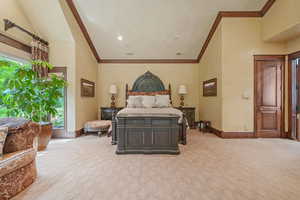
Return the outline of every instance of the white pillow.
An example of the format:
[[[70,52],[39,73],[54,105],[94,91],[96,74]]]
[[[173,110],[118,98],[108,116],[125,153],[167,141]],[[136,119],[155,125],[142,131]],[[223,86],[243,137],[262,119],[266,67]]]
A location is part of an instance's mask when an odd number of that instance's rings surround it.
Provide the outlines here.
[[[155,98],[155,107],[160,107],[158,108],[166,107],[170,107],[170,102],[169,95],[156,95]]]
[[[142,97],[140,96],[129,96],[128,100],[127,101],[127,107],[130,108],[142,108],[143,106],[142,101]]]
[[[155,106],[155,96],[142,96],[142,103],[145,108],[151,108]]]

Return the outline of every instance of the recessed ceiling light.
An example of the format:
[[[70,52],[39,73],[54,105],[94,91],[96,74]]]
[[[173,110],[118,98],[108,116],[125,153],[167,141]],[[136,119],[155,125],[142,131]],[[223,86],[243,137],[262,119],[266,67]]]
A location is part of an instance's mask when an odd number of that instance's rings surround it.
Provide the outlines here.
[[[122,41],[123,40],[123,36],[120,35],[116,38],[120,41]]]

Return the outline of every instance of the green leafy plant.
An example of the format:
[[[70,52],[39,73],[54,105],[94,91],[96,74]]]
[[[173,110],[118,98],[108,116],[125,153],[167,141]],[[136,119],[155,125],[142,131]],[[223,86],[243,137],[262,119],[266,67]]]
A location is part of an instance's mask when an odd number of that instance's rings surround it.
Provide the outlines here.
[[[38,65],[52,70],[53,66],[47,62],[41,61],[32,61],[30,65],[14,64],[19,66],[14,68],[14,72],[12,76],[4,80],[5,90],[1,91],[0,102],[1,107],[5,107],[9,116],[14,116],[23,117],[31,120],[37,122],[45,122],[49,121],[49,116],[55,116],[58,114],[57,107],[60,99],[63,95],[62,90],[66,85],[66,81],[54,74],[52,74],[48,77],[39,77],[37,73],[32,69],[31,65]],[[7,67],[8,63],[0,62],[0,67]]]

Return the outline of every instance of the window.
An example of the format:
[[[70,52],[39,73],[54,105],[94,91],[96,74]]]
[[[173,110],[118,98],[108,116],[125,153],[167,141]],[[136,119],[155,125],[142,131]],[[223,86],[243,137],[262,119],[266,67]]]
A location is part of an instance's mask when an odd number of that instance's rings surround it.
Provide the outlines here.
[[[67,117],[66,119],[67,114],[66,110],[67,106],[67,89],[65,88],[63,88],[61,92],[63,93],[63,97],[60,99],[60,103],[57,108],[58,112],[58,115],[54,117],[50,116],[52,124],[53,124],[54,131],[54,135],[57,136],[61,135],[66,133],[67,127],[66,128],[66,123]],[[51,74],[55,74],[60,77],[61,77],[66,80],[67,80],[67,74],[66,67],[53,67],[55,68],[51,69],[49,73]]]
[[[3,54],[0,54],[0,62],[4,63],[4,62],[9,64],[4,66],[0,67],[0,95],[3,94],[7,88],[6,89],[6,85],[5,80],[10,78],[13,74],[15,70],[16,70],[18,66],[14,65],[15,64],[21,65],[29,63],[27,61],[15,58],[10,57]],[[15,117],[10,113],[9,113],[7,109],[2,106],[1,105],[2,98],[0,97],[0,117]]]

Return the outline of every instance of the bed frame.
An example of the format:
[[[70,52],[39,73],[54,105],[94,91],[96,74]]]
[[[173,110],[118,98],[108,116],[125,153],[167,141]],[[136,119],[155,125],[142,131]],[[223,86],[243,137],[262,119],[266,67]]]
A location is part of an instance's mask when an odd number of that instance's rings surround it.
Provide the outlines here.
[[[116,154],[123,154],[137,153],[152,154],[156,153],[163,154],[179,154],[180,152],[177,143],[186,144],[186,122],[184,116],[181,124],[178,123],[179,117],[174,115],[164,116],[127,116],[117,117],[113,114],[112,125],[112,144],[117,144]],[[127,102],[128,96],[133,95],[143,95],[166,94],[170,95],[170,102],[172,102],[171,95],[171,86],[166,90],[161,80],[150,72],[148,71],[135,81],[131,90],[128,89],[128,85],[126,85],[126,106]]]

